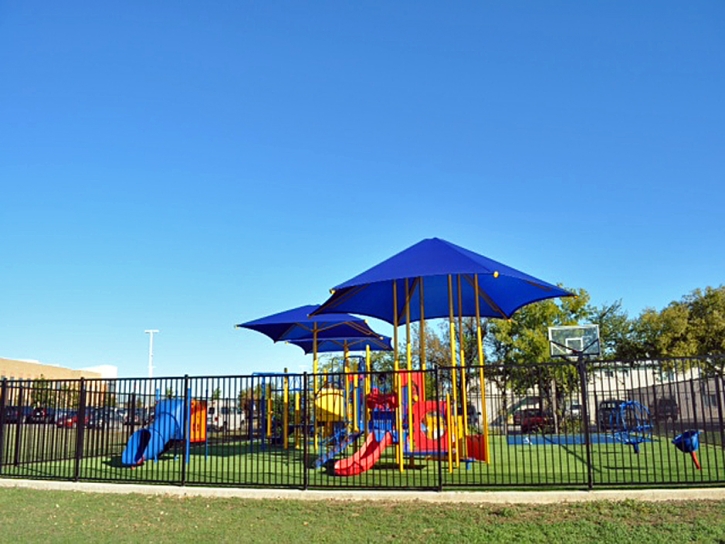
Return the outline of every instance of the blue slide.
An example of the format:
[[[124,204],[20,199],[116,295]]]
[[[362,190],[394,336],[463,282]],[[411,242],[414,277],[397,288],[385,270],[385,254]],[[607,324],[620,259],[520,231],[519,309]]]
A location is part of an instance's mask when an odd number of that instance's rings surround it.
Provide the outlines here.
[[[136,431],[131,437],[122,455],[121,461],[124,466],[137,466],[148,460],[157,460],[170,440],[180,440],[184,438],[184,401],[179,399],[160,400],[156,406],[154,421],[146,428]]]

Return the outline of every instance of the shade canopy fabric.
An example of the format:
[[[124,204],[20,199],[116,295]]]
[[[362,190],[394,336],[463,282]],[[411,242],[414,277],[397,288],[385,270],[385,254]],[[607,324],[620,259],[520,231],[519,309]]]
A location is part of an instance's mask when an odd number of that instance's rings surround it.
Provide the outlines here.
[[[319,353],[341,352],[346,351],[363,351],[369,347],[371,351],[393,351],[390,337],[381,336],[379,337],[357,338],[334,338],[318,340],[317,351]],[[291,340],[287,342],[303,349],[306,355],[314,352],[314,343],[311,337],[306,339]]]
[[[527,304],[550,298],[572,296],[572,293],[496,261],[438,238],[430,238],[418,243],[334,288],[332,296],[313,313],[318,317],[331,312],[346,312],[375,317],[396,325],[404,322],[407,305],[411,323],[421,319],[421,297],[423,300],[423,314],[426,319],[450,316],[452,302],[453,315],[476,316],[476,299],[478,299],[481,317],[509,318],[516,310]],[[448,289],[451,276],[452,289]],[[478,289],[473,288],[478,282]]]
[[[259,319],[236,325],[236,327],[251,329],[266,335],[274,341],[304,339],[312,340],[316,332],[318,340],[329,338],[362,338],[366,337],[377,338],[381,336],[368,326],[364,319],[344,313],[327,313],[322,315],[310,316],[312,312],[318,309],[319,305],[307,305],[275,314]]]

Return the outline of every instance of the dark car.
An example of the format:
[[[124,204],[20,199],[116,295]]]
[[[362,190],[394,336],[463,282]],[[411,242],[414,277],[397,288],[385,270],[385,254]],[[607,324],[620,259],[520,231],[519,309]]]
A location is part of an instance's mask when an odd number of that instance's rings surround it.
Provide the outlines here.
[[[677,421],[679,414],[679,408],[677,403],[674,398],[668,397],[664,397],[658,399],[655,405],[654,412],[656,421],[665,421],[670,420],[673,422]]]
[[[94,429],[102,429],[120,426],[123,422],[122,418],[114,408],[93,408],[89,409],[87,427]]]
[[[32,408],[28,407],[6,406],[5,411],[5,422],[9,424],[12,423],[18,423],[25,422],[27,417],[32,413]]]
[[[34,408],[30,414],[26,416],[25,423],[38,424],[46,424],[55,422],[55,410],[51,408],[44,408],[38,407]]]
[[[521,433],[527,433],[539,431],[544,431],[551,428],[554,422],[552,414],[539,409],[527,409],[522,411],[520,418]]]
[[[597,418],[597,422],[599,429],[604,431],[614,429],[617,424],[617,419],[622,405],[625,401],[617,399],[610,399],[600,402],[598,407]]]

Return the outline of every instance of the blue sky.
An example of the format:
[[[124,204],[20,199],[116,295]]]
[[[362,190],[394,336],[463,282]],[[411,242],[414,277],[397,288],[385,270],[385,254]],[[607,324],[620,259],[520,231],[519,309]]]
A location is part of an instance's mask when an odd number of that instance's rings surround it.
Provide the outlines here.
[[[323,302],[329,289],[424,238],[440,237],[548,281],[587,290],[597,305],[620,300],[632,318],[647,306],[659,309],[697,288],[722,285],[725,266],[725,4],[719,1],[595,2],[4,2],[0,9],[0,355],[76,367],[115,364],[123,377],[147,375],[149,327],[161,330],[154,343],[155,375],[230,374],[298,368],[311,362],[297,347],[274,344],[264,336],[232,325],[301,305]]]

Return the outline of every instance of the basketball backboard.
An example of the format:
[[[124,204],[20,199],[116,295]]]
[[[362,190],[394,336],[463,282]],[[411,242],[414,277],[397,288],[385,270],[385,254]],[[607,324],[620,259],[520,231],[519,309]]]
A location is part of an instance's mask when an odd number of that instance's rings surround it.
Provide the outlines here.
[[[600,355],[599,328],[597,324],[565,326],[548,327],[550,347],[550,353],[552,357],[565,357],[575,361],[580,355],[596,357]]]

